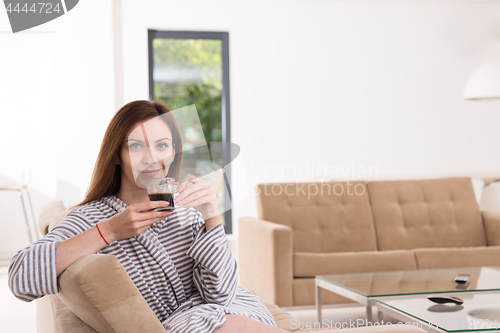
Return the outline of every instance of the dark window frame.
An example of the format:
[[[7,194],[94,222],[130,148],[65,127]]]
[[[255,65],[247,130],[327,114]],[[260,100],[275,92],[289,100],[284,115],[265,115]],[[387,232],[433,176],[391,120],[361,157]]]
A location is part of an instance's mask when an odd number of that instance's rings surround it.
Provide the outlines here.
[[[153,52],[153,38],[160,38],[185,39],[218,39],[222,41],[222,81],[223,85],[222,92],[221,110],[222,128],[222,142],[231,142],[230,127],[230,97],[229,74],[229,32],[188,31],[168,31],[148,29],[148,36],[149,90],[149,96],[154,99],[154,88],[153,71],[154,67]],[[226,185],[229,190],[229,196],[232,200],[231,190],[229,186],[231,178],[231,168],[230,164],[231,158],[231,154],[230,149],[225,149],[223,154],[225,174],[224,174]],[[226,210],[224,214],[225,222],[225,232],[232,235],[232,210],[230,209],[230,203],[225,202]]]

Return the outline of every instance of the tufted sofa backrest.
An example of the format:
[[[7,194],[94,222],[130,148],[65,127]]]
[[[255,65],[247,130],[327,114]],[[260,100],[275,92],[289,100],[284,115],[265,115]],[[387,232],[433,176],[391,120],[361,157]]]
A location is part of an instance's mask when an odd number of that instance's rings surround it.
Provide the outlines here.
[[[424,248],[463,247],[486,246],[485,234],[479,207],[475,198],[474,192],[470,178],[462,177],[458,178],[445,178],[418,180],[368,181],[368,188],[376,231],[379,250],[392,250]]]
[[[288,226],[293,229],[293,252],[325,253],[338,252],[372,251],[377,250],[374,226],[365,181],[353,181],[351,182],[279,183],[261,184],[257,185],[257,203],[259,218],[276,223]]]

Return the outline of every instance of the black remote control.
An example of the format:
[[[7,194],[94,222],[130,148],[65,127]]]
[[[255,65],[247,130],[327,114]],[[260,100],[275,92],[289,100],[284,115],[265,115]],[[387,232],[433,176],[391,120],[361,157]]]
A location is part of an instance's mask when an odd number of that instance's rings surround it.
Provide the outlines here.
[[[457,297],[451,296],[430,296],[426,298],[435,303],[442,304],[449,303],[453,303],[457,305],[460,305],[464,303],[465,302],[461,299]]]
[[[461,274],[456,277],[455,278],[455,282],[461,284],[465,284],[468,280],[470,277],[470,275],[466,274]]]

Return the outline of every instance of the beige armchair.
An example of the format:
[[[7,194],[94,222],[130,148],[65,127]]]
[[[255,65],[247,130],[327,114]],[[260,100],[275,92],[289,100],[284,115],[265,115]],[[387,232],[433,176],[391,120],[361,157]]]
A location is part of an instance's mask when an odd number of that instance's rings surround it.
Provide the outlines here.
[[[166,332],[156,316],[119,262],[114,256],[93,254],[85,256],[76,262],[63,272],[59,278],[59,284],[60,292],[56,295],[44,296],[46,304],[39,306],[49,306],[53,313],[44,318],[38,318],[38,325],[39,331],[47,332],[52,328],[54,332],[150,332],[155,333]]]
[[[37,301],[37,329],[38,333],[69,332],[77,333],[136,332],[157,333],[166,331],[138,290],[116,257],[111,255],[93,254],[83,257],[66,269],[58,278],[59,293],[55,295],[48,295]],[[64,218],[68,211],[61,202],[54,202],[44,207],[40,215],[40,229],[46,233]],[[304,330],[290,329],[297,326],[298,321],[288,313],[263,299],[264,303],[272,313],[278,326],[288,331],[309,332],[311,330]],[[412,330],[416,333],[423,333],[419,330]]]

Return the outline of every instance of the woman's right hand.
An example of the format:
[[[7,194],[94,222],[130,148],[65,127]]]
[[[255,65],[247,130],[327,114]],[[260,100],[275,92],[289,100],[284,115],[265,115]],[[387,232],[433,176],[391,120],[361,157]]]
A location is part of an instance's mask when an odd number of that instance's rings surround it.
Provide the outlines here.
[[[137,204],[132,204],[123,211],[115,215],[108,220],[99,223],[99,228],[108,242],[111,243],[117,240],[122,239],[129,238],[140,234],[150,225],[157,221],[164,219],[172,214],[172,211],[152,211],[156,208],[163,208],[168,205],[168,201],[151,201]]]

